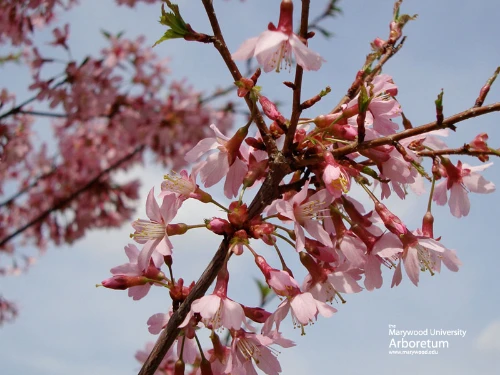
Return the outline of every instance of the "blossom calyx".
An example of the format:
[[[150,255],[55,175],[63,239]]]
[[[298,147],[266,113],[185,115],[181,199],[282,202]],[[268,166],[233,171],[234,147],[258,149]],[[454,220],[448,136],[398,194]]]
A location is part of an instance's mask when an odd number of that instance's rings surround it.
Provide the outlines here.
[[[184,280],[180,277],[176,282],[171,288],[169,294],[173,301],[172,303],[175,311],[178,306],[185,300],[193,288],[195,284],[194,280],[188,287],[184,286]]]
[[[248,209],[246,204],[240,204],[240,202],[236,201],[235,201],[230,204],[229,209],[228,218],[230,223],[237,228],[241,228],[243,225],[248,219]]]
[[[423,218],[422,227],[422,232],[425,236],[430,238],[434,238],[433,234],[433,230],[434,218],[431,212],[427,211]]]
[[[312,256],[307,253],[303,251],[299,253],[301,264],[310,272],[311,278],[313,282],[317,282],[326,280],[327,276],[321,266],[314,260]]]
[[[187,224],[182,223],[178,223],[176,224],[168,224],[166,227],[166,231],[167,235],[171,236],[174,235],[181,235],[186,233],[188,229],[188,228]]]
[[[293,4],[292,0],[282,0],[280,7],[280,16],[277,28],[276,29],[286,34],[293,34]]]

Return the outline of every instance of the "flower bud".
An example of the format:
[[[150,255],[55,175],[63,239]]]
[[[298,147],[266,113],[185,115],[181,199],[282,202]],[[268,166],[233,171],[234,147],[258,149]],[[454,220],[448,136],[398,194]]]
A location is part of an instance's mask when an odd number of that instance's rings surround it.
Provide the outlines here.
[[[400,236],[409,233],[408,230],[398,217],[388,210],[386,206],[379,202],[375,203],[375,209],[377,213],[378,213],[387,229],[399,237]]]
[[[185,373],[185,364],[183,360],[179,359],[178,359],[175,364],[174,367],[174,375],[184,375]]]
[[[120,290],[124,290],[135,286],[144,285],[148,283],[148,279],[143,276],[132,276],[120,275],[116,275],[112,277],[103,281],[102,282],[102,286],[112,289]]]
[[[266,97],[262,95],[260,96],[259,97],[259,102],[261,105],[265,115],[270,119],[274,121],[285,122],[286,120],[278,110],[275,104],[272,102]]]
[[[231,225],[227,220],[219,218],[214,218],[207,223],[207,228],[213,232],[219,235],[229,235],[233,233],[233,229]]]
[[[257,323],[264,323],[271,314],[271,313],[261,308],[257,307],[249,307],[242,305],[244,312],[246,317]]]

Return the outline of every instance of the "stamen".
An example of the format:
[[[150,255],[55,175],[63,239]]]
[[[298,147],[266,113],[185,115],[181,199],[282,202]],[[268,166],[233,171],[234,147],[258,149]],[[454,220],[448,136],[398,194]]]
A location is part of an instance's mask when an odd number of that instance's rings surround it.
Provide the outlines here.
[[[188,195],[193,192],[194,192],[195,188],[190,180],[183,179],[182,177],[170,175],[166,174],[164,177],[165,181],[163,181],[162,186],[162,190],[165,190],[180,194],[181,195]]]
[[[139,219],[133,222],[132,226],[137,231],[129,236],[139,241],[143,240],[146,241],[152,239],[163,238],[166,233],[166,226],[163,224],[153,222]]]

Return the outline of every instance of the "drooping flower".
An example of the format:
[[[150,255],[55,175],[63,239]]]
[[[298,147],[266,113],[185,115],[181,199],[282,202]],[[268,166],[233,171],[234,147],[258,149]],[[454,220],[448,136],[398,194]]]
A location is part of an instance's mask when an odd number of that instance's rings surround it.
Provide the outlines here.
[[[309,181],[307,181],[301,191],[296,194],[289,200],[281,199],[274,202],[268,211],[269,215],[277,212],[284,221],[288,219],[294,222],[294,230],[296,237],[296,251],[303,251],[305,244],[305,239],[304,228],[313,237],[325,245],[330,246],[334,246],[328,234],[319,222],[315,218],[321,218],[325,210],[329,205],[333,198],[324,188],[307,199],[309,185]]]
[[[274,324],[276,324],[276,330],[279,330],[280,322],[287,316],[289,311],[291,311],[292,320],[295,327],[299,327],[303,330],[304,326],[309,324],[317,317],[318,313],[325,317],[331,317],[337,310],[323,302],[317,300],[308,292],[303,293],[297,281],[286,272],[270,267],[263,257],[256,255],[255,258],[256,263],[263,273],[270,288],[278,295],[286,298],[278,307],[276,311],[268,317],[262,329],[262,333],[266,335],[270,333]]]
[[[177,353],[183,353],[183,359],[186,363],[193,364],[199,357],[199,352],[194,335],[196,324],[196,319],[192,318],[192,314],[188,314],[179,327],[182,328],[182,335],[177,336]],[[152,334],[159,334],[167,325],[173,313],[172,307],[168,313],[158,313],[151,316],[147,321],[148,327],[148,331]]]
[[[211,202],[211,195],[200,189],[196,182],[196,171],[194,171],[190,174],[185,170],[181,170],[180,175],[172,174],[168,174],[164,176],[164,180],[161,185],[161,192],[158,197],[161,199],[167,195],[171,194],[175,194],[183,201],[189,198],[193,198],[199,200],[204,203]]]
[[[245,60],[255,56],[260,65],[262,66],[265,72],[269,72],[273,70],[279,72],[283,60],[285,60],[285,68],[291,65],[291,58],[293,53],[298,64],[305,70],[318,70],[321,66],[324,59],[317,53],[309,49],[293,31],[293,4],[291,0],[282,0],[280,10],[280,19],[277,27],[270,23],[269,28],[257,37],[251,38],[243,43],[237,51],[232,54],[233,59],[238,60]]]
[[[322,178],[329,193],[335,198],[340,198],[343,193],[347,193],[350,188],[350,183],[351,177],[347,171],[343,166],[336,162],[328,151],[325,155],[325,160],[327,164],[323,171]]]
[[[224,374],[241,375],[257,374],[254,364],[267,375],[278,375],[281,371],[281,367],[276,357],[277,351],[270,347],[273,343],[286,348],[291,347],[295,345],[292,341],[282,338],[278,332],[274,331],[268,336],[247,332],[242,329],[232,332],[233,338],[230,356]]]
[[[189,162],[194,162],[198,160],[205,154],[213,150],[220,151],[211,154],[202,162],[197,166],[203,183],[205,187],[211,187],[225,177],[224,194],[229,198],[237,196],[238,191],[248,170],[246,163],[240,159],[240,149],[243,140],[246,136],[248,128],[244,130],[239,129],[235,135],[230,138],[221,133],[213,123],[210,127],[215,133],[216,138],[206,138],[202,140],[191,150],[185,155],[185,160]]]
[[[398,237],[392,234],[387,234],[387,241],[374,246],[374,250],[379,256],[390,257],[398,252],[402,252],[401,257],[404,267],[408,276],[414,285],[418,286],[420,271],[429,271],[432,275],[436,272],[440,272],[442,261],[451,271],[456,272],[461,263],[457,257],[455,251],[447,249],[439,242],[422,234],[418,230],[415,234],[409,232]],[[402,279],[402,266],[400,260],[394,274],[391,287],[399,285]],[[388,239],[392,236],[393,240]]]
[[[451,214],[458,218],[463,216],[467,216],[470,210],[470,202],[468,196],[468,191],[485,194],[491,193],[495,190],[495,186],[492,182],[488,181],[482,176],[478,172],[490,167],[492,163],[479,166],[470,166],[467,164],[462,164],[460,160],[456,167],[447,159],[442,159],[442,165],[443,167],[441,173],[447,178],[436,185],[433,197],[433,199],[439,205],[445,205],[448,199]],[[447,190],[450,190],[450,199],[447,198]]]
[[[191,306],[192,312],[200,314],[205,325],[215,330],[221,327],[224,327],[230,329],[239,329],[246,318],[243,308],[239,303],[235,302],[227,297],[227,286],[229,279],[228,271],[223,269],[219,274],[213,294],[207,295],[193,302]]]

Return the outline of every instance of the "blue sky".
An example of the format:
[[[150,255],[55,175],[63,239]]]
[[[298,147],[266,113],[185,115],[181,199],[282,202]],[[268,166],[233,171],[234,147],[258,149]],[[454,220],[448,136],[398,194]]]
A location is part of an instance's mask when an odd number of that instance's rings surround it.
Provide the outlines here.
[[[488,196],[470,195],[472,206],[470,215],[459,220],[451,216],[447,207],[435,207],[435,232],[449,248],[456,249],[464,265],[457,274],[444,269],[439,275],[422,274],[420,286],[415,288],[405,276],[400,287],[391,289],[389,271],[381,290],[347,296],[347,304],[337,307],[339,312],[330,319],[319,318],[316,324],[307,328],[305,336],[294,330],[289,319],[282,323],[283,333],[298,344],[295,348],[283,350],[279,358],[285,374],[336,373],[355,375],[371,372],[395,375],[403,371],[408,375],[446,373],[496,375],[500,366],[500,321],[497,272],[500,256],[496,232],[499,203],[498,192]],[[127,261],[122,248],[127,244],[131,226],[119,230],[95,232],[72,246],[52,247],[25,276],[0,278],[0,288],[6,297],[17,301],[21,314],[15,323],[3,326],[0,332],[0,359],[3,374],[29,373],[38,375],[135,374],[139,367],[133,356],[145,343],[157,339],[148,333],[146,323],[149,316],[168,308],[168,296],[158,287],[141,302],[133,302],[124,292],[95,288],[95,284],[108,277],[110,268]],[[481,0],[467,7],[452,0],[405,1],[402,8],[405,13],[419,13],[419,18],[406,27],[407,42],[403,50],[386,65],[384,72],[393,76],[399,88],[398,100],[415,126],[434,120],[434,101],[441,88],[445,89],[444,112],[449,115],[471,107],[480,88],[500,63],[499,25],[500,3],[493,0]],[[327,62],[320,71],[305,74],[304,97],[313,96],[328,84],[333,92],[313,109],[324,113],[333,107],[349,85],[369,50],[369,42],[377,36],[386,37],[392,10],[392,0],[341,1],[343,15],[326,24],[336,35],[328,41],[319,36],[310,41],[310,47],[322,54]],[[104,46],[99,27],[114,32],[125,30],[128,37],[144,33],[151,46],[165,31],[158,23],[159,6],[141,6],[134,10],[114,7],[114,2],[89,1],[59,18],[61,23],[70,22],[73,55],[79,58]],[[176,80],[187,75],[196,88],[210,92],[216,87],[231,84],[231,78],[213,47],[180,41],[170,41],[155,48],[155,53],[171,57],[171,69]],[[278,0],[227,1],[215,0],[215,4],[228,45],[233,52],[242,41],[260,33],[270,21],[277,21]],[[449,349],[442,349],[438,355],[388,355],[388,324],[404,329],[460,329],[468,331],[464,338],[449,338]],[[192,237],[174,238],[176,272],[187,280],[196,279],[220,242],[217,236],[199,231]],[[230,264],[231,282],[229,293],[232,298],[251,305],[257,303],[257,293],[253,292],[253,277],[258,274],[247,253]],[[487,132],[494,147],[500,140],[499,113],[459,124],[459,131],[451,136],[448,145],[457,147],[471,140],[478,132]],[[294,75],[284,72],[264,75],[259,82],[268,97],[281,99],[285,113],[291,102],[290,91],[279,82],[292,79]],[[427,199],[410,196],[405,202],[392,201],[389,206],[413,228],[419,226]],[[200,2],[180,0],[181,13],[196,31],[211,33]],[[175,221],[193,223],[219,213],[204,206],[188,204]],[[130,172],[143,180],[142,196],[154,185],[158,186],[165,171],[157,166]],[[3,84],[23,94],[24,72],[16,68],[10,71],[0,70]],[[486,178],[500,186],[500,170],[496,164],[484,173]],[[487,102],[500,102],[500,89],[494,85]],[[322,10],[324,1],[313,1],[312,15]],[[40,41],[51,40],[50,32],[40,33]],[[144,217],[143,199],[139,205],[137,217]],[[264,254],[265,247],[257,247]]]

